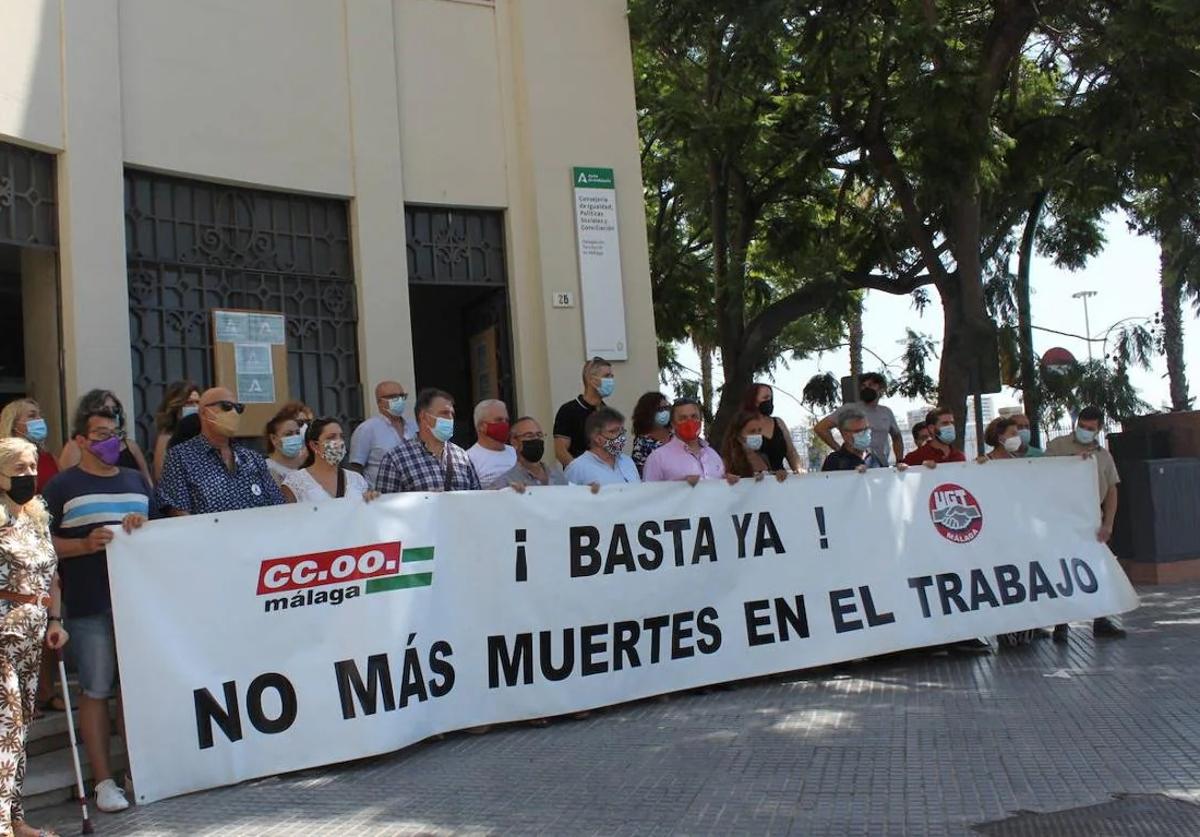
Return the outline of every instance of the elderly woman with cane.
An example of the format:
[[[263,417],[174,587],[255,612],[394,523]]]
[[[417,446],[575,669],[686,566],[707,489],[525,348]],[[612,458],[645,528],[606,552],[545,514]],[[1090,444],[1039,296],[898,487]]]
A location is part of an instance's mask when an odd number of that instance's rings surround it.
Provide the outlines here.
[[[51,539],[47,510],[36,492],[38,449],[26,439],[12,437],[0,439],[0,834],[12,834],[18,837],[38,837],[49,833],[30,826],[25,822],[20,794],[26,766],[25,745],[28,721],[33,715],[42,640],[52,649],[61,649],[68,637],[62,626],[60,592],[56,572],[57,560]]]

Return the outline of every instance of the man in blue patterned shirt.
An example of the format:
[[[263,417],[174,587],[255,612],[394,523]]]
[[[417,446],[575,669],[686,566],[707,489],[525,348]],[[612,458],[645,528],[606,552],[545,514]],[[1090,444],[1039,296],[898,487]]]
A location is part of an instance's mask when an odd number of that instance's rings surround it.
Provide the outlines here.
[[[417,428],[417,438],[403,440],[382,458],[374,487],[381,493],[480,490],[481,484],[466,451],[450,440],[454,432],[454,402],[451,394],[435,389],[425,389],[418,395],[414,411]]]
[[[232,441],[237,434],[244,405],[235,401],[232,392],[223,388],[212,388],[201,396],[199,411],[201,434],[169,449],[157,490],[159,506],[168,514],[178,516],[221,512],[283,504],[286,500],[268,470],[261,454],[249,447]]]

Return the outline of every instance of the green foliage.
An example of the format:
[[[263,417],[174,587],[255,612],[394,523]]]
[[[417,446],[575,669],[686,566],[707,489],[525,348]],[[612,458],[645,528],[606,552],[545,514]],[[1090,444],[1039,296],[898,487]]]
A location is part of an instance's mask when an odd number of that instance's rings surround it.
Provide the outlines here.
[[[825,372],[811,377],[803,388],[801,400],[804,405],[815,410],[829,411],[841,404],[841,390],[839,381],[831,372]]]
[[[935,342],[927,335],[906,328],[906,339],[903,360],[903,371],[900,378],[894,382],[888,390],[893,394],[898,394],[908,398],[922,400],[932,403],[937,403],[937,384],[927,372],[928,363],[937,357]]]

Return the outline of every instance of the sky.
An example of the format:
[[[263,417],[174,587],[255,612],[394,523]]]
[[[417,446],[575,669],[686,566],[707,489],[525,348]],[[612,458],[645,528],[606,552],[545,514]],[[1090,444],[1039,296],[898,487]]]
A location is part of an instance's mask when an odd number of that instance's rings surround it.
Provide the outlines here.
[[[1034,344],[1039,356],[1054,345],[1066,348],[1082,361],[1088,357],[1086,341],[1035,330],[1039,326],[1079,335],[1086,333],[1083,300],[1071,298],[1078,291],[1096,291],[1088,300],[1091,337],[1102,338],[1112,325],[1126,318],[1152,318],[1160,307],[1158,249],[1154,240],[1129,232],[1123,215],[1113,214],[1106,218],[1106,248],[1079,271],[1060,270],[1047,259],[1036,257],[1031,273]],[[940,347],[942,329],[941,308],[935,289],[929,289],[934,300],[921,317],[912,307],[910,297],[869,291],[864,303],[864,346],[890,362],[890,372],[899,375],[906,327],[931,335]],[[790,427],[811,425],[813,414],[798,402],[805,382],[813,375],[829,371],[839,378],[849,372],[848,350],[842,349],[781,366],[769,380],[775,387],[776,412]],[[1156,356],[1150,371],[1133,370],[1130,377],[1145,401],[1160,409],[1170,401],[1164,357]],[[1191,307],[1184,312],[1185,355],[1191,395],[1200,398],[1200,320]],[[925,404],[896,397],[885,400],[899,418]],[[994,396],[996,408],[1020,405],[1018,394],[1008,388]],[[689,347],[681,347],[680,360],[691,369],[698,369],[698,358]],[[869,352],[864,352],[864,366],[868,371],[880,365]],[[937,377],[937,360],[931,363],[930,375]],[[1092,344],[1097,357],[1103,356],[1099,344]]]

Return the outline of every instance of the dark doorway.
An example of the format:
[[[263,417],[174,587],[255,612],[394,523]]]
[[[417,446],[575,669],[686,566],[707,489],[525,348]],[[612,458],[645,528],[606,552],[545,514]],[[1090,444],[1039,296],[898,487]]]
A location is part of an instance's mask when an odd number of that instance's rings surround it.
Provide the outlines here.
[[[456,400],[456,431],[454,441],[466,447],[476,441],[472,418],[474,404],[488,397],[504,400],[514,418],[516,413],[504,252],[503,215],[500,211],[467,210],[438,207],[406,207],[406,216],[410,301],[417,390],[432,386],[450,392]]]
[[[24,396],[26,391],[25,376],[25,355],[20,253],[17,247],[10,245],[0,245],[0,407],[11,401]]]

